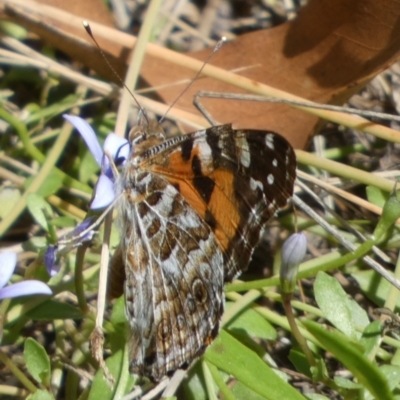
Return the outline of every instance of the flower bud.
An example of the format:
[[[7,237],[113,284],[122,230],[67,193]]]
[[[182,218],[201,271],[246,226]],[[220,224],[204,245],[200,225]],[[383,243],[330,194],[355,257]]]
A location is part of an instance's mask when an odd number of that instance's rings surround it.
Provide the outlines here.
[[[307,238],[303,232],[293,234],[287,238],[282,247],[282,262],[280,272],[281,285],[283,293],[292,293],[294,289],[295,285],[295,281],[297,274],[299,265],[303,260],[305,256],[307,249]]]

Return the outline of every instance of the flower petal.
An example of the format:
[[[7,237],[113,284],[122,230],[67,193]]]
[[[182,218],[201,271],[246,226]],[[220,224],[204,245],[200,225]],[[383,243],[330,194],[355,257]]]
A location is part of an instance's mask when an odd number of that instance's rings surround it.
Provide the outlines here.
[[[104,208],[111,204],[115,197],[114,184],[112,180],[108,176],[101,174],[97,183],[95,190],[95,195],[93,200],[90,206],[90,209],[99,209]]]
[[[10,279],[14,271],[17,261],[17,257],[16,253],[12,252],[2,252],[4,253],[0,253],[0,288],[1,288],[7,284],[7,283]]]
[[[56,245],[49,245],[45,252],[43,256],[43,262],[49,275],[52,276],[56,275],[60,268],[60,267],[55,264],[56,262],[56,255],[58,248]]]
[[[119,136],[113,133],[106,136],[103,148],[104,148],[104,152],[108,152],[111,156],[114,161],[119,163],[117,164],[122,166],[123,161],[128,158],[130,152],[130,148],[129,143],[126,139]]]
[[[30,295],[36,294],[47,295],[51,295],[52,292],[48,285],[43,282],[36,280],[27,280],[25,281],[19,282],[6,287],[0,289],[0,300],[7,298],[12,298]]]
[[[78,236],[95,222],[95,218],[94,216],[90,216],[77,225],[73,231],[68,234],[68,237],[74,238],[74,237]],[[95,233],[95,231],[91,230],[90,230],[81,238],[80,243],[91,241],[92,240]]]
[[[62,116],[73,125],[78,131],[82,137],[85,141],[87,146],[91,152],[99,166],[102,167],[102,162],[103,152],[99,143],[96,135],[94,131],[88,123],[83,119],[79,117],[65,114]]]

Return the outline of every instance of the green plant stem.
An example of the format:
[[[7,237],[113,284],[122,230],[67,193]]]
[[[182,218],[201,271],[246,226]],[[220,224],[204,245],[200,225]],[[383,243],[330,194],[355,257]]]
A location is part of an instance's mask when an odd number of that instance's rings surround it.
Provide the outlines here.
[[[30,193],[36,193],[47,178],[64,149],[67,142],[72,132],[72,127],[65,124],[57,140],[44,161],[42,167],[32,182],[22,195],[8,215],[0,222],[0,238],[5,232],[11,226],[26,207],[27,198]],[[37,157],[37,150],[28,140],[28,145],[31,153],[33,152]],[[22,136],[24,136],[26,132],[26,128],[21,130],[25,132]],[[42,161],[43,154],[39,157]],[[1,117],[1,108],[0,110],[0,119]]]
[[[2,108],[0,106],[0,118],[10,124],[16,131],[22,143],[23,147],[28,154],[35,160],[42,164],[46,161],[47,157],[36,148],[33,144],[29,136],[28,131],[26,127],[22,122]],[[54,170],[57,175],[64,184],[68,186],[82,191],[86,193],[91,193],[92,189],[86,185],[72,178],[59,169],[55,168]]]
[[[261,290],[251,290],[241,297],[240,300],[235,302],[228,310],[224,313],[222,321],[222,327],[228,323],[239,314],[239,313],[250,305],[263,294]]]
[[[116,382],[113,389],[114,390],[114,394],[113,394],[115,399],[119,399],[123,397],[127,388],[129,380],[132,379],[130,375],[129,370],[128,368],[121,368],[121,369]],[[124,366],[129,365],[129,353],[128,346],[125,345],[123,351],[123,358],[121,364]]]
[[[309,263],[302,263],[299,268],[299,272],[296,277],[296,280],[299,280],[310,277],[315,276],[318,271],[326,271],[336,269],[357,259],[361,258],[370,252],[375,243],[375,239],[369,239],[358,247],[352,252],[340,257],[338,257],[339,252],[332,253],[327,258],[333,258],[332,260],[325,263],[311,263],[312,267],[305,269],[304,266]],[[279,275],[274,276],[264,280],[260,280],[252,282],[238,283],[227,285],[226,290],[228,292],[234,291],[239,292],[255,289],[260,289],[279,285],[280,282]]]
[[[146,17],[141,27],[138,39],[135,45],[131,61],[126,75],[125,82],[128,88],[133,89],[135,88],[142,64],[146,51],[146,47],[152,30],[155,25],[156,19],[158,16],[158,11],[162,4],[163,0],[151,0],[147,9]],[[128,116],[129,109],[129,105],[132,101],[132,95],[126,89],[122,93],[115,130],[115,134],[122,136],[124,134]]]
[[[286,330],[290,330],[290,326],[288,322],[286,317],[278,314],[267,308],[260,306],[253,305],[252,308],[270,322],[276,325],[281,327]],[[301,333],[307,341],[309,340],[320,345],[313,336],[304,329],[300,328]],[[237,293],[232,292],[228,294],[230,299],[234,301],[239,301],[243,296]]]
[[[388,179],[378,176],[372,174],[353,167],[347,166],[341,163],[319,157],[314,154],[300,150],[296,150],[296,154],[298,162],[306,165],[309,167],[316,167],[341,177],[351,179],[367,185],[371,185],[387,192],[391,192],[394,186],[394,182]]]
[[[207,398],[211,400],[218,400],[216,396],[213,381],[212,375],[209,369],[207,362],[203,359],[201,364],[206,386],[207,394]]]
[[[12,359],[8,358],[6,354],[0,349],[0,359],[4,364],[14,375],[31,393],[37,392],[37,388],[25,375],[11,360]]]
[[[399,291],[396,287],[392,285],[389,292],[388,296],[385,302],[384,307],[389,309],[393,311],[397,302],[398,297],[399,295]],[[394,273],[394,277],[398,279],[400,279],[400,253],[399,251]]]
[[[24,389],[13,386],[7,385],[1,385],[0,383],[0,398],[3,394],[3,396],[9,396],[9,398],[16,398],[25,399],[29,396],[30,392]]]
[[[25,124],[15,117],[9,113],[3,108],[0,108],[0,118],[8,123],[16,130],[19,137],[25,150],[32,158],[42,164],[45,160],[45,156],[38,150],[36,146],[33,145],[30,139],[28,131]]]
[[[81,309],[82,313],[86,315],[88,311],[88,306],[86,300],[84,288],[83,267],[84,259],[86,250],[88,246],[84,243],[82,246],[78,247],[76,256],[75,267],[75,289],[78,301],[79,307]]]
[[[316,367],[316,362],[314,357],[308,346],[306,341],[302,335],[296,323],[291,304],[292,294],[287,294],[283,293],[282,296],[283,301],[283,305],[291,330],[293,336],[300,346],[307,359],[308,362],[311,367]]]
[[[315,260],[311,260],[301,264],[299,268],[299,272],[295,278],[298,280],[315,276],[318,271],[327,271],[339,268],[348,263],[358,258],[357,256],[352,253],[341,255],[345,250],[340,251],[334,251]],[[226,286],[226,292],[238,292],[247,291],[253,289],[260,289],[280,285],[280,280],[279,275],[274,275],[273,277],[266,279],[259,280],[251,282],[247,282],[233,283]]]
[[[0,343],[3,335],[3,329],[5,320],[5,316],[11,302],[11,299],[5,299],[1,302],[0,303]]]
[[[206,361],[205,362],[209,370],[214,381],[217,385],[220,390],[221,394],[223,395],[223,399],[230,400],[234,400],[236,399],[231,392],[228,387],[222,379],[217,367],[211,363]]]

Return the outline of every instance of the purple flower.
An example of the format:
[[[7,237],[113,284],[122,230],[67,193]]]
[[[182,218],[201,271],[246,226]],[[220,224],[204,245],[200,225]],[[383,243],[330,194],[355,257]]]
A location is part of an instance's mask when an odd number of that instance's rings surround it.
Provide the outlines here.
[[[284,292],[289,293],[293,291],[295,283],[295,279],[298,271],[298,266],[303,260],[305,256],[307,249],[307,239],[304,233],[301,232],[290,235],[283,244],[281,253],[282,255],[282,263],[280,271],[280,276],[282,288]]]
[[[102,150],[95,133],[89,124],[83,119],[76,116],[62,115],[68,121],[78,130],[101,169],[101,173],[96,186],[94,197],[90,206],[92,210],[104,208],[111,204],[115,197],[114,183],[115,179],[111,164],[110,163],[110,157],[116,165],[123,165],[130,153],[130,147],[127,140],[112,133],[107,136]],[[106,157],[106,152],[110,156]]]
[[[30,295],[34,294],[51,295],[52,292],[48,285],[43,282],[36,280],[27,280],[6,286],[5,286],[10,279],[15,269],[17,261],[17,255],[12,252],[4,252],[0,254],[0,300],[7,298],[12,298]]]
[[[80,117],[68,115],[62,116],[73,125],[78,130],[96,161],[101,168],[101,172],[94,191],[93,199],[90,205],[90,209],[94,211],[105,208],[113,202],[116,196],[114,187],[115,177],[110,159],[117,166],[123,165],[128,157],[130,152],[130,146],[127,140],[112,133],[107,136],[102,150],[94,131],[88,123]],[[44,264],[50,276],[54,275],[58,272],[59,268],[56,264],[57,260],[71,251],[72,249],[92,240],[95,231],[90,228],[96,218],[92,216],[87,218],[72,231],[59,241],[58,245],[50,245],[46,250],[44,254]]]
[[[64,256],[69,253],[72,249],[92,240],[95,233],[91,227],[95,220],[95,216],[90,216],[75,227],[75,229],[66,235],[55,245],[49,245],[46,250],[43,256],[43,261],[47,271],[50,276],[55,276],[59,271],[60,267],[56,264],[57,260],[60,256]]]

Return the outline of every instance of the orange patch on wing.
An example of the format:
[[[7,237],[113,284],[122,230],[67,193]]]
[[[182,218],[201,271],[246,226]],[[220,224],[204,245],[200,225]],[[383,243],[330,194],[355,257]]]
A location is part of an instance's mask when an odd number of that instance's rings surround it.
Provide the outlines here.
[[[205,220],[207,209],[212,215],[216,222],[214,233],[222,251],[226,251],[230,243],[236,232],[240,222],[240,215],[236,206],[233,182],[234,176],[231,172],[224,170],[216,170],[209,177],[215,181],[215,186],[208,204],[206,204],[197,191],[193,184],[193,181],[189,179],[180,179],[172,175],[164,175],[172,185],[176,185],[179,189],[180,193],[201,218]]]
[[[173,185],[179,187],[179,191],[192,208],[196,210],[200,217],[205,220],[207,210],[211,213],[217,223],[214,232],[223,252],[227,250],[232,239],[235,235],[240,222],[240,216],[237,205],[237,200],[234,191],[234,173],[225,169],[217,169],[210,172],[206,167],[202,173],[215,181],[215,186],[210,197],[210,201],[206,204],[197,191],[193,183],[194,175],[192,168],[192,159],[196,154],[201,161],[201,153],[198,148],[194,147],[189,160],[184,161],[180,151],[173,152],[162,164],[158,163],[151,166],[152,170],[162,175]]]
[[[232,239],[235,235],[240,222],[240,216],[237,205],[236,198],[234,191],[234,174],[229,171],[220,169],[222,170],[215,170],[210,176],[215,182],[215,186],[208,205],[209,210],[214,217],[217,223],[215,234],[220,245],[223,251],[227,250]]]
[[[167,176],[168,181],[172,184],[175,184],[179,186],[179,190],[182,195],[192,208],[194,208],[202,219],[205,219],[207,207],[206,203],[204,201],[195,189],[191,180],[187,180],[177,179],[171,176]]]

